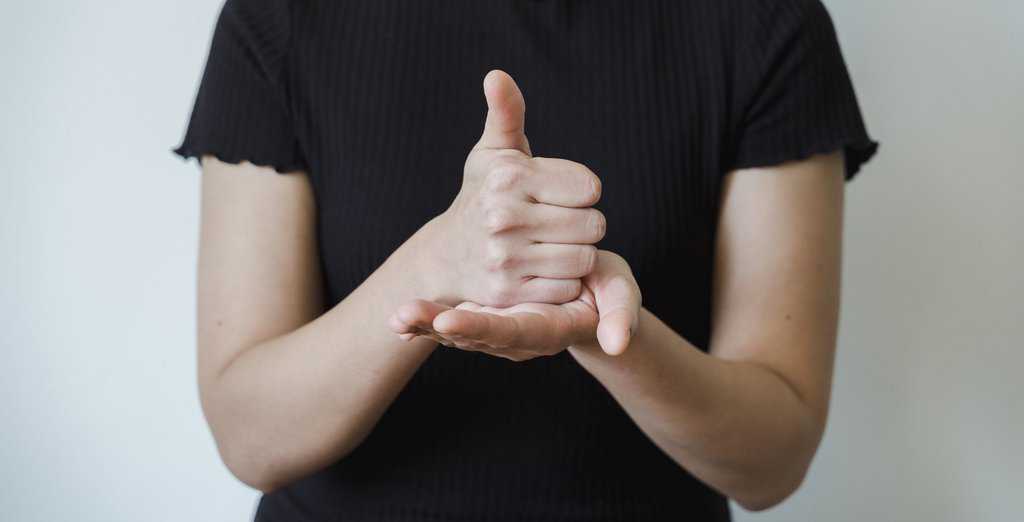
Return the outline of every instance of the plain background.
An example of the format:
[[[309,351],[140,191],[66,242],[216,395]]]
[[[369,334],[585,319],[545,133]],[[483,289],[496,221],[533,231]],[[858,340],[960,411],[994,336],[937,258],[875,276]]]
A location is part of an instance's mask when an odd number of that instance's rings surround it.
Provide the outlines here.
[[[220,463],[199,409],[194,373],[194,278],[198,221],[198,169],[170,155],[182,134],[205,59],[219,1],[0,1],[0,177],[0,342],[4,377],[0,381],[0,511],[9,521],[248,521],[258,495],[235,480]],[[880,154],[848,188],[842,319],[832,415],[826,437],[803,489],[777,509],[753,514],[734,509],[737,521],[1018,521],[1024,484],[1024,386],[1022,382],[1024,323],[1024,166],[1024,4],[1018,0],[828,0],[871,134],[883,143]]]

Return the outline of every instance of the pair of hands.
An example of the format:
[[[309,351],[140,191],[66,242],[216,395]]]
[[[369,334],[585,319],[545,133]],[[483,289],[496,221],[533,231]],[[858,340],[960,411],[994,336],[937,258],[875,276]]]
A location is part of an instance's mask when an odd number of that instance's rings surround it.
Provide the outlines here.
[[[503,71],[491,71],[483,80],[488,112],[482,137],[467,157],[462,188],[449,209],[430,223],[428,242],[439,246],[435,259],[444,298],[434,301],[416,300],[399,307],[390,319],[390,327],[406,341],[423,336],[449,347],[482,352],[518,361],[555,354],[571,346],[597,346],[612,356],[623,353],[636,329],[641,301],[640,292],[627,261],[614,253],[596,249],[594,245],[603,238],[607,224],[602,213],[592,207],[600,198],[601,180],[584,165],[563,159],[533,157],[525,133],[525,101],[516,83]]]

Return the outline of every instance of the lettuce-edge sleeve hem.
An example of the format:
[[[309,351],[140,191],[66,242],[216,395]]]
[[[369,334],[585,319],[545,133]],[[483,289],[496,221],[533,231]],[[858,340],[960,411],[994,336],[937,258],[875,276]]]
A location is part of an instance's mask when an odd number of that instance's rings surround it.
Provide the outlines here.
[[[850,181],[859,173],[863,165],[872,159],[876,154],[880,146],[878,142],[866,137],[842,138],[814,142],[788,148],[778,148],[753,156],[739,157],[733,166],[733,170],[748,168],[769,167],[783,164],[787,162],[805,160],[817,155],[828,154],[840,150],[844,151],[845,165],[845,180]]]
[[[202,147],[197,147],[187,144],[183,144],[171,149],[171,152],[186,161],[193,158],[200,164],[203,156],[212,156],[222,162],[237,165],[246,162],[259,167],[268,167],[280,174],[288,174],[296,172],[305,172],[309,170],[305,164],[299,161],[282,161],[264,156],[233,153],[222,150]]]

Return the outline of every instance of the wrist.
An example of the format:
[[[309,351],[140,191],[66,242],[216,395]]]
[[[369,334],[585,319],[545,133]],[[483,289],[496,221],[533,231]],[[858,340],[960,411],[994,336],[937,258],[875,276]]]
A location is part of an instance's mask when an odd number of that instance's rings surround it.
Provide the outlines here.
[[[409,272],[410,283],[413,287],[416,298],[432,301],[451,306],[461,303],[463,293],[458,287],[457,281],[450,274],[452,264],[445,258],[444,253],[450,241],[445,232],[446,214],[440,214],[423,225],[403,246]]]

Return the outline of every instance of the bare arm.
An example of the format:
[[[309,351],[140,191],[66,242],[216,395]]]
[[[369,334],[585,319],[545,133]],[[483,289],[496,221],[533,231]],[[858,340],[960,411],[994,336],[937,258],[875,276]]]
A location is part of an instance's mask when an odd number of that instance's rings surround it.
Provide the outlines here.
[[[527,301],[562,303],[576,299],[582,287],[579,278],[590,272],[597,258],[593,244],[604,235],[604,216],[590,206],[600,197],[600,182],[586,167],[566,160],[532,157],[524,134],[525,100],[509,75],[492,71],[483,84],[489,110],[481,139],[468,155],[461,190],[448,210],[426,223],[356,289],[325,312],[315,230],[316,209],[308,176],[300,172],[281,175],[268,168],[224,163],[204,157],[198,295],[199,386],[203,409],[226,465],[244,482],[267,492],[340,459],[361,442],[436,344],[424,338],[406,344],[390,332],[387,319],[400,304],[416,297],[450,303],[470,299],[492,304],[510,304]]]
[[[271,490],[346,454],[359,443],[435,345],[426,339],[407,344],[389,335],[383,320],[401,301],[430,293],[417,260],[418,236],[414,236],[398,250],[355,291],[322,316],[322,289],[314,227],[315,211],[307,175],[300,173],[284,175],[250,164],[230,165],[205,157],[203,167],[198,309],[199,382],[203,409],[226,465],[243,481],[261,490]]]
[[[749,509],[763,509],[779,503],[799,486],[818,446],[827,417],[838,315],[843,190],[842,155],[837,153],[777,167],[733,172],[725,182],[715,265],[713,330],[710,355],[699,351],[648,311],[641,309],[639,331],[626,352],[613,358],[592,347],[570,348],[577,360],[602,382],[653,441],[682,466]]]
[[[395,332],[407,337],[430,334],[453,346],[517,360],[557,353],[568,346],[571,354],[606,386],[636,423],[668,455],[699,478],[751,510],[773,506],[795,490],[803,478],[822,435],[827,415],[837,321],[843,188],[841,154],[834,154],[776,167],[735,172],[726,180],[716,255],[713,326],[710,354],[701,352],[640,305],[641,297],[627,262],[616,255],[602,251],[596,270],[583,279],[584,292],[578,301],[561,305],[524,304],[506,308],[484,307],[467,302],[454,309],[440,303],[413,301],[399,309],[405,320],[392,323]]]

